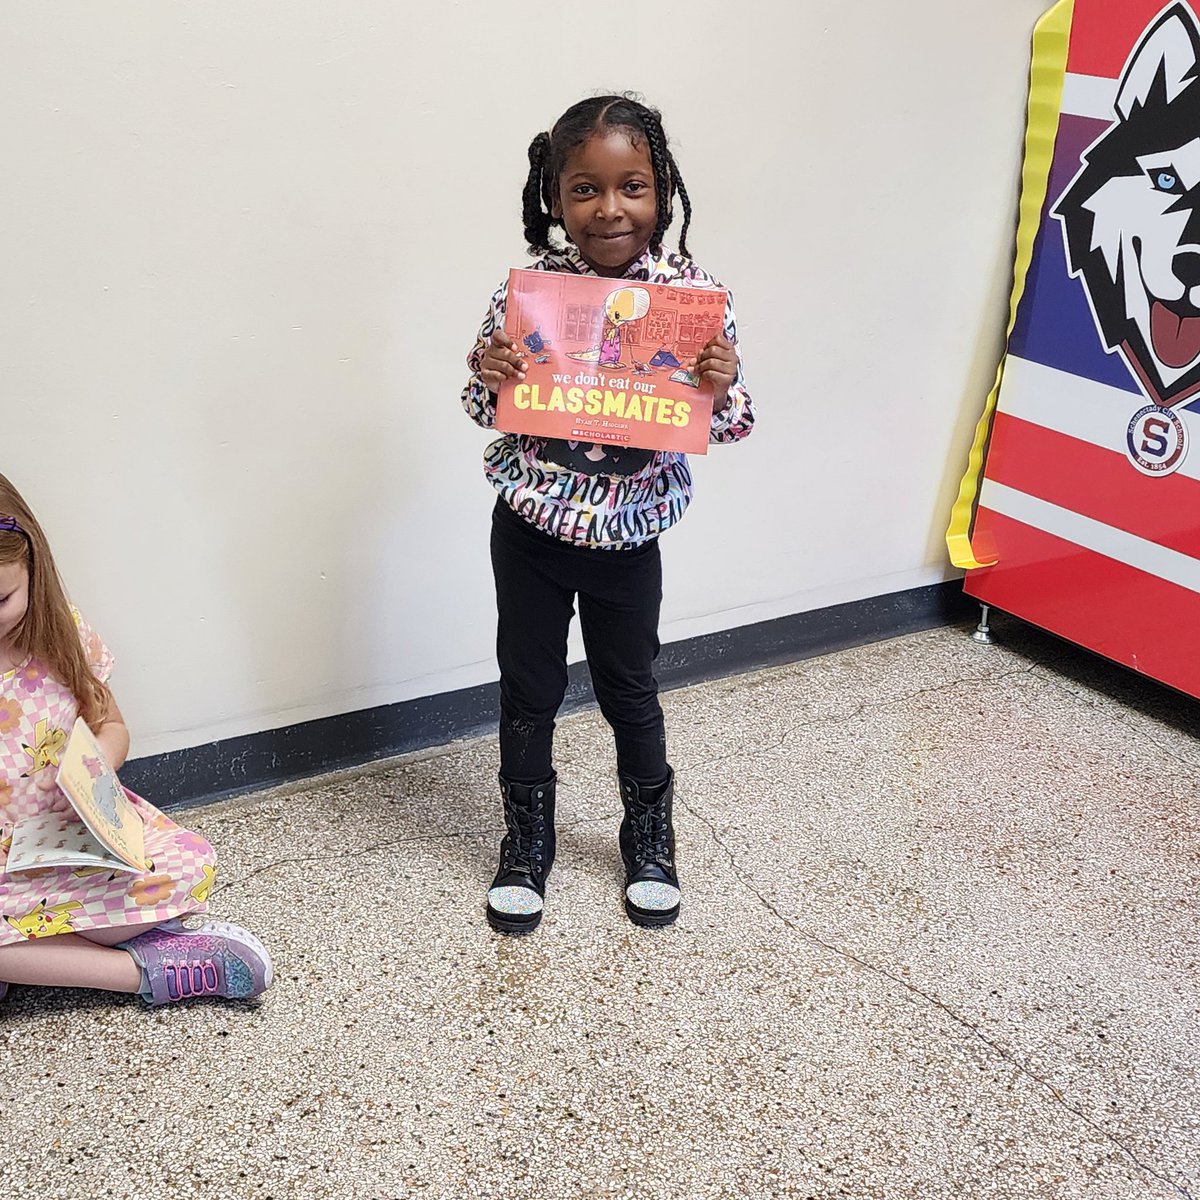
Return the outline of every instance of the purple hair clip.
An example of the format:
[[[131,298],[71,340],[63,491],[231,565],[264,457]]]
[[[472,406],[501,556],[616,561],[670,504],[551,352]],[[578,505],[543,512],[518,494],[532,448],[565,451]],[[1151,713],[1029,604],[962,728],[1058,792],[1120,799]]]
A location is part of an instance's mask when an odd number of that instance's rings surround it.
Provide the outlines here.
[[[20,534],[28,540],[30,535],[27,532],[14,517],[7,516],[5,517],[0,517],[0,531],[8,531]]]

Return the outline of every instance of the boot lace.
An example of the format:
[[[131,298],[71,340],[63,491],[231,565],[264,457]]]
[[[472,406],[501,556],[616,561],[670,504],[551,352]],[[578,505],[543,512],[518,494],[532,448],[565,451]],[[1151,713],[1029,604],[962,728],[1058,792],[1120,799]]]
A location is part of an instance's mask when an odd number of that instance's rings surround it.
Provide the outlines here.
[[[527,810],[510,804],[505,806],[505,821],[508,835],[502,848],[502,870],[530,874],[540,873],[544,860],[545,826],[544,807],[540,800]]]
[[[666,804],[642,803],[632,799],[629,808],[629,818],[635,842],[634,857],[639,866],[650,863],[670,869],[671,863],[668,841],[669,833]]]

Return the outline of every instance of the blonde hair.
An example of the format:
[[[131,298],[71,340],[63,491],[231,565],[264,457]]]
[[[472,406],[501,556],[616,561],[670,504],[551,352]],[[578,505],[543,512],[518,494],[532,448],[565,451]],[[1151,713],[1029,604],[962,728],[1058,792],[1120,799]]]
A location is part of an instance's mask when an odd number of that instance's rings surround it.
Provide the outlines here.
[[[0,517],[14,517],[21,531],[0,529],[0,565],[24,562],[29,575],[29,600],[26,613],[10,635],[17,654],[34,656],[55,679],[69,688],[78,702],[81,716],[95,730],[113,703],[110,691],[94,674],[88,662],[74,616],[44,534],[38,522],[16,489],[4,475],[0,474]]]

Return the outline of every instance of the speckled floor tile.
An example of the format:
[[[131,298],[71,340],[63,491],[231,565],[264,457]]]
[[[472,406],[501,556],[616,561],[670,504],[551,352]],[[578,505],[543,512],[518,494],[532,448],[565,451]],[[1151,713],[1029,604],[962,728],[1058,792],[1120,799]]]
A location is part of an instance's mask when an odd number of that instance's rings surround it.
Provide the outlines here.
[[[959,630],[942,630],[673,693],[664,698],[679,781],[677,823],[686,903],[671,931],[635,930],[622,913],[611,737],[594,711],[566,718],[559,729],[559,850],[541,930],[524,940],[495,936],[481,918],[499,832],[494,740],[465,743],[361,773],[187,811],[184,819],[218,844],[223,872],[211,908],[262,933],[277,958],[278,984],[258,1008],[213,1003],[150,1012],[126,998],[15,988],[0,1006],[0,1103],[8,1131],[0,1187],[11,1195],[384,1200],[402,1197],[741,1197],[1116,1200],[1200,1196],[1197,886],[1200,860],[1196,707],[1028,630],[999,627],[1005,644],[980,649]]]

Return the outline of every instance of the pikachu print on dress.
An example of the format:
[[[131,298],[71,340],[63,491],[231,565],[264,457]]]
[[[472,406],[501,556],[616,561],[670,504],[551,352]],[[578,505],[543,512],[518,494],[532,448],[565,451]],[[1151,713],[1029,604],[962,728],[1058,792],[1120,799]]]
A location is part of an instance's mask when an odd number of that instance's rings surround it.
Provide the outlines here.
[[[69,901],[47,906],[46,900],[42,899],[26,914],[18,918],[6,917],[6,922],[22,936],[30,940],[72,932],[71,917],[73,912],[83,907],[81,903],[74,901]]]
[[[67,742],[68,736],[64,729],[50,728],[46,719],[41,719],[35,727],[33,745],[22,744],[22,748],[33,764],[21,777],[29,777],[51,766],[58,767],[60,754]]]
[[[208,899],[216,877],[216,869],[208,864],[202,864],[202,879],[190,890],[189,895],[199,903],[205,903]]]

